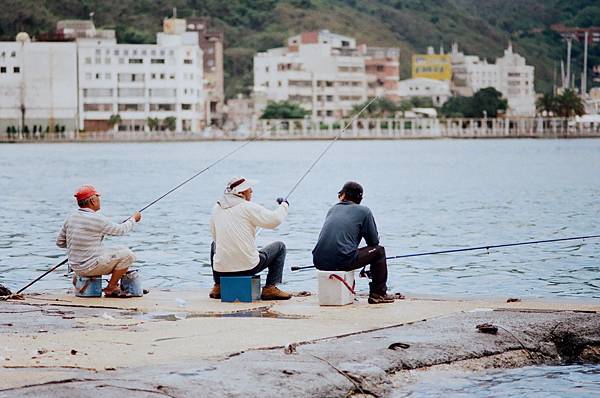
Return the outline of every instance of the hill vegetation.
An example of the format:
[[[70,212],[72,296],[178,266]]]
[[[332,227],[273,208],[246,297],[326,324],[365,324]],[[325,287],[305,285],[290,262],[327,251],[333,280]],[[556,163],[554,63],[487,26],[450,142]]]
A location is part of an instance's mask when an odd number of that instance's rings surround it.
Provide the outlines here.
[[[324,0],[49,0],[2,0],[3,11],[0,15],[0,40],[13,40],[16,33],[23,30],[33,35],[52,30],[59,19],[87,19],[92,11],[96,27],[115,28],[120,42],[143,43],[152,42],[163,18],[171,15],[175,6],[179,17],[195,16],[210,16],[215,26],[225,32],[226,48],[225,52],[226,94],[229,98],[239,92],[248,92],[252,84],[252,58],[255,52],[283,45],[287,37],[303,30],[328,29],[337,33],[350,35],[373,46],[395,46],[401,49],[401,78],[410,77],[410,55],[416,52],[424,52],[427,46],[444,47],[447,51],[453,41],[466,53],[479,55],[491,61],[500,56],[510,39],[517,51],[536,67],[536,91],[550,92],[561,59],[565,58],[565,45],[558,34],[551,30],[551,25],[561,23],[570,26],[585,27],[600,23],[600,5],[597,0]],[[573,51],[574,71],[581,71],[583,45],[575,43]],[[600,45],[590,46],[590,65],[600,64]]]

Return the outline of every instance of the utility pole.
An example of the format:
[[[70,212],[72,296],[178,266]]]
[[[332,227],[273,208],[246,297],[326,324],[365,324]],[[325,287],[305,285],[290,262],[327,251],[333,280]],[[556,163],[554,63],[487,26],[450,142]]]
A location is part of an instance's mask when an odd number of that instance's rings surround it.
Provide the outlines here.
[[[581,85],[581,95],[585,97],[587,93],[587,74],[588,52],[588,31],[586,31],[584,37],[584,59],[582,76]]]
[[[566,78],[566,87],[564,88],[568,89],[570,88],[571,78],[571,54],[572,42],[572,38],[570,35],[567,41],[567,57]]]

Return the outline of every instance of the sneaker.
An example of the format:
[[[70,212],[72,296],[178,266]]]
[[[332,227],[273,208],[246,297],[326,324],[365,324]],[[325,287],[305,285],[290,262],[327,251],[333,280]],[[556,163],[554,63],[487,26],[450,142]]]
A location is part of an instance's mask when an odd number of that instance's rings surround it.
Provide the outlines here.
[[[221,297],[220,284],[214,284],[213,288],[212,289],[209,294],[209,297],[213,299],[220,299]]]
[[[276,287],[277,286],[271,285],[273,286],[264,286],[262,290],[261,299],[264,300],[289,300],[292,296],[290,293],[283,291]]]
[[[369,294],[368,303],[370,304],[374,304],[393,303],[394,301],[394,296],[386,294],[380,295],[382,294],[371,293]]]

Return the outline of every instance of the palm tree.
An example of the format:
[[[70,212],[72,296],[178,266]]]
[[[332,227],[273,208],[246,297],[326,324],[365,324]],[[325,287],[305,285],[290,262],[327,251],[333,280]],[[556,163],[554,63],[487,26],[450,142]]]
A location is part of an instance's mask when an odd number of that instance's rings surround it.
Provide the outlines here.
[[[584,104],[579,96],[575,91],[571,89],[567,89],[557,98],[559,114],[564,117],[571,117],[577,115],[583,115],[585,112]]]
[[[123,120],[119,114],[114,114],[109,117],[108,124],[111,129],[115,129],[113,128]]]
[[[147,125],[151,132],[152,131],[158,130],[160,123],[158,118],[154,118],[150,117],[147,120]]]
[[[163,121],[163,125],[167,130],[174,131],[176,128],[176,118],[173,116],[168,116],[170,117],[166,117]]]
[[[558,114],[558,101],[555,95],[546,92],[543,96],[538,99],[536,103],[536,107],[539,112],[545,112],[554,114]]]

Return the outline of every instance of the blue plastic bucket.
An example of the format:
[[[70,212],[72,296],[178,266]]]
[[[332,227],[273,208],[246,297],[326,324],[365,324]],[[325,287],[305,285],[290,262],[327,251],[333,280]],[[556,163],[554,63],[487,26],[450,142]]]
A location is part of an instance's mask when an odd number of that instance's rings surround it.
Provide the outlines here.
[[[81,297],[102,297],[102,276],[90,277],[76,276],[74,287],[74,291],[76,296]]]
[[[142,297],[143,295],[142,280],[141,275],[139,270],[129,270],[122,277],[120,282],[122,291],[130,294],[135,297]]]

